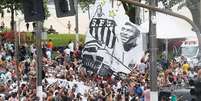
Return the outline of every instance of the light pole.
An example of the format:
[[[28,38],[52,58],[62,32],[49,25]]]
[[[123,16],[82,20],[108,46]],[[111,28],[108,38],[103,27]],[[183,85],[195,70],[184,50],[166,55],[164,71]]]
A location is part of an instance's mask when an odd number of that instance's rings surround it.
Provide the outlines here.
[[[158,101],[158,92],[157,77],[157,67],[156,63],[157,51],[157,46],[156,31],[156,12],[154,11],[149,11],[149,23],[150,21],[149,26],[149,41],[150,45],[149,50],[151,58],[149,59],[151,60],[150,63],[150,82],[151,80],[150,85],[151,90],[150,95],[151,99],[149,100],[154,101]],[[153,6],[156,6],[157,4],[156,0],[150,0],[149,4]]]
[[[18,37],[19,39],[17,31],[16,22],[13,22],[14,26],[13,31],[14,31],[15,41],[15,56],[16,66],[15,70],[17,77],[17,85],[18,89],[17,94],[18,94],[18,98],[20,98],[20,91],[19,93],[20,84],[19,71],[19,66],[18,68],[19,64],[19,46],[18,39],[19,41]]]
[[[76,14],[75,18],[76,26],[75,30],[76,34],[76,50],[78,48],[79,36],[79,24],[78,19],[79,21],[78,16],[78,4],[79,0],[75,0],[75,5],[74,3],[75,6]]]
[[[23,20],[24,19],[19,19],[18,22],[18,31],[17,29],[16,22],[14,22],[14,27],[13,31],[14,29],[15,43],[15,56],[16,66],[15,70],[17,77],[17,84],[19,90],[20,87],[20,83],[19,70],[19,66],[18,68],[19,64],[19,52],[20,38],[20,24]],[[17,91],[18,95],[18,98],[20,98],[20,93],[18,89],[18,93]]]
[[[40,101],[44,100],[42,98],[42,67],[43,69],[42,64],[42,57],[43,59],[42,50],[41,39],[42,33],[43,23],[40,21],[36,21],[35,32],[36,30],[36,39],[37,53],[37,60],[36,58],[37,62],[37,79],[36,83],[37,87],[36,86],[37,92],[37,97],[39,97]]]

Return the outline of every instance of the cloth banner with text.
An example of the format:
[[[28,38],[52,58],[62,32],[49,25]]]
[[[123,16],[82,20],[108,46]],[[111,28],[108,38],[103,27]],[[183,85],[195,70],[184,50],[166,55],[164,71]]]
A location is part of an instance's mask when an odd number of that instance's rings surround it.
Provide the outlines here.
[[[116,73],[120,72],[128,74],[132,69],[134,64],[137,64],[142,57],[144,53],[142,43],[142,36],[137,26],[131,22],[130,22],[128,17],[125,13],[125,11],[121,2],[115,2],[113,6],[111,0],[97,0],[95,4],[94,5],[93,10],[91,13],[92,18],[90,19],[89,28],[89,29],[86,35],[86,41],[83,50],[82,54],[83,60],[83,66],[87,69],[97,73],[100,75],[105,76],[112,75],[115,71]]]

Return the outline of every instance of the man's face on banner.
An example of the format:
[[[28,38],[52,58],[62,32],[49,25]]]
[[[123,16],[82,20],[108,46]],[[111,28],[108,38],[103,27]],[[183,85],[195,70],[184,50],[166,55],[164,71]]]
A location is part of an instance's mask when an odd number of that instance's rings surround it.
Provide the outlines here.
[[[128,51],[137,46],[137,42],[136,44],[137,41],[137,38],[140,34],[139,28],[138,30],[137,27],[132,24],[133,23],[128,22],[127,21],[121,29],[121,33],[120,31],[121,38],[123,45],[125,51]]]

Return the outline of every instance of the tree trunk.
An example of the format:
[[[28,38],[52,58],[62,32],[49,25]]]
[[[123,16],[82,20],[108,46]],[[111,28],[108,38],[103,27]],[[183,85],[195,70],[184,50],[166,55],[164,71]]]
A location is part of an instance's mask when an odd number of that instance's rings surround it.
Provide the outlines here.
[[[193,21],[198,27],[201,32],[201,13],[199,12],[201,12],[200,8],[201,8],[200,4],[200,0],[189,0],[191,1],[187,2],[187,6],[191,12],[192,13]]]
[[[122,2],[124,8],[126,12],[129,17],[129,20],[135,24],[140,24],[141,20],[140,22],[140,7],[135,6],[130,4],[128,4],[124,2]],[[141,2],[141,0],[136,0],[139,2]]]
[[[1,18],[4,18],[4,11],[2,9],[1,14]]]
[[[11,9],[11,30],[13,33],[14,29],[14,22],[15,24],[14,19],[14,6],[12,5],[10,9]]]

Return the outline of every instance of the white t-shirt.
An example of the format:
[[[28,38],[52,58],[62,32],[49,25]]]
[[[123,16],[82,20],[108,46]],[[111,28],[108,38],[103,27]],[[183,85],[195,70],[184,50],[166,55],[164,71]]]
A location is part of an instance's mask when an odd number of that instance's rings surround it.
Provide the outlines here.
[[[34,55],[36,55],[36,49],[37,48],[33,47],[33,43],[30,47],[31,53]]]
[[[11,80],[12,78],[12,73],[10,72],[8,72],[5,74],[7,78]]]
[[[70,55],[70,51],[72,51],[68,48],[67,47],[64,51],[65,54]]]
[[[51,51],[47,50],[49,51],[46,51],[46,56],[47,54],[48,59],[51,59]]]
[[[68,46],[70,49],[70,51],[74,51],[74,43],[72,41]]]
[[[21,98],[21,101],[27,101],[26,97],[25,96]]]
[[[189,78],[194,78],[195,75],[196,77],[197,73],[196,72],[190,71],[188,75],[189,75]]]
[[[82,101],[87,101],[87,97],[82,97]]]

